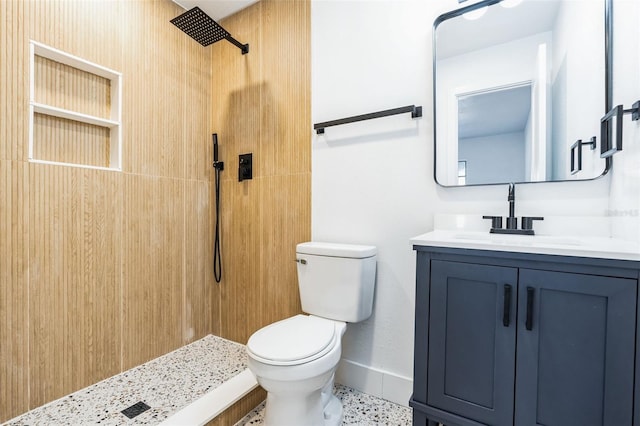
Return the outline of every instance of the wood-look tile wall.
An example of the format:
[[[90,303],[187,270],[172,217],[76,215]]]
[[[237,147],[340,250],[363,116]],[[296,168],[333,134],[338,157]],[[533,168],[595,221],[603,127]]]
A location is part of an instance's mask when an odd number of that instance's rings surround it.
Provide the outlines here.
[[[110,0],[80,1],[58,0],[0,0],[0,422],[47,402],[167,352],[217,330],[219,291],[212,278],[211,169],[210,135],[212,130],[211,83],[212,51],[201,47],[168,22],[183,10],[169,0]],[[123,172],[28,163],[29,40],[34,40],[123,73]],[[109,94],[104,82],[81,73],[39,59],[35,64],[42,77],[36,86],[38,100],[104,117]],[[104,130],[44,116],[36,118],[34,130],[42,137],[35,149],[52,161],[76,156],[92,165],[104,158]]]
[[[110,119],[111,93],[110,80],[36,55],[34,61],[34,100],[40,103],[107,119]],[[79,164],[102,167],[109,167],[110,157],[110,129],[102,127],[42,114],[35,114],[33,127],[33,159]]]
[[[85,123],[78,122],[44,114],[35,113],[34,117],[33,130],[33,155],[34,159],[40,160],[87,165],[101,167],[109,167],[110,151],[110,129]]]
[[[108,79],[36,55],[34,59],[34,99],[38,102],[57,107],[107,119],[110,119],[111,91],[111,85]]]
[[[213,46],[213,129],[219,134],[220,156],[225,162],[222,183],[221,208],[223,259],[223,276],[219,317],[221,336],[244,343],[252,333],[267,324],[295,314],[301,311],[296,275],[295,244],[310,240],[311,133],[310,94],[310,0],[263,0],[221,22],[236,39],[250,45],[248,55],[242,55],[239,49],[224,41]],[[238,154],[253,153],[253,180],[238,182]]]
[[[252,332],[269,323],[300,312],[294,260],[295,244],[310,239],[310,0],[264,0],[222,22],[234,37],[251,45],[247,56],[225,41],[204,49],[168,22],[183,11],[169,0],[93,0],[0,0],[0,245],[0,422],[211,333],[244,343]],[[123,172],[28,163],[29,39],[35,40],[123,73]],[[213,186],[211,132],[219,133],[221,160],[225,161],[221,201],[223,280],[219,286],[212,281]],[[69,144],[72,130],[98,137],[77,124],[71,130],[53,120],[38,120],[37,131]],[[238,153],[254,153],[254,179],[237,182]],[[258,391],[219,420],[233,422],[265,395]],[[92,160],[101,156],[88,149],[75,154]]]

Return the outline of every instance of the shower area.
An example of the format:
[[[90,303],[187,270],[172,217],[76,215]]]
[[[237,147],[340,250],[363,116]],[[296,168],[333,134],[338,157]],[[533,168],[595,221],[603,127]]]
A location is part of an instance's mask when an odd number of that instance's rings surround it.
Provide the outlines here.
[[[0,390],[0,422],[212,334],[242,343],[259,327],[300,311],[293,257],[294,244],[310,239],[311,127],[310,102],[310,2],[263,0],[219,22],[227,32],[251,47],[247,55],[226,40],[204,48],[169,22],[186,11],[169,0],[70,2],[34,1],[28,2],[0,1],[0,141]],[[30,131],[63,159],[77,155],[76,141],[97,129],[69,118],[44,119],[36,114],[34,130],[29,128],[29,41],[35,41],[122,73],[121,169],[30,162],[29,149]],[[74,103],[76,98],[93,99],[84,76],[54,63],[38,68],[51,84],[34,88],[47,96],[61,89]],[[226,166],[220,176],[219,217],[215,213],[215,177],[211,134],[218,134],[219,158]],[[218,285],[214,278],[214,227],[219,219],[223,277]],[[253,153],[253,179],[238,182],[239,155]],[[64,95],[56,108],[68,109]]]

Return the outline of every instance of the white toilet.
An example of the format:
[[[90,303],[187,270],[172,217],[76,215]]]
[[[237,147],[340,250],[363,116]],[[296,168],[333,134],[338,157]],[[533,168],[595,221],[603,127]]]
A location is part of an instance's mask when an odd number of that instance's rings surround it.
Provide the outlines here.
[[[296,256],[299,288],[303,311],[311,315],[298,315],[269,325],[252,334],[247,344],[248,366],[267,393],[265,420],[266,426],[325,426],[342,424],[342,404],[333,394],[334,374],[341,355],[341,340],[346,328],[346,322],[357,322],[365,320],[371,315],[375,280],[377,248],[371,246],[308,242],[297,245]]]

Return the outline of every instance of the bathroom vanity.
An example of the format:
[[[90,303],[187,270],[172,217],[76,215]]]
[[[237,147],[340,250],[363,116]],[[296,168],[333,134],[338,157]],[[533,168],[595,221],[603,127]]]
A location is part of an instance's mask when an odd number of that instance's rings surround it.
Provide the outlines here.
[[[516,425],[609,426],[640,425],[640,349],[638,340],[640,253],[639,244],[605,238],[558,238],[546,236],[497,236],[482,232],[454,231],[432,231],[411,240],[417,255],[414,368],[414,391],[410,404],[414,410],[414,425],[427,426]]]

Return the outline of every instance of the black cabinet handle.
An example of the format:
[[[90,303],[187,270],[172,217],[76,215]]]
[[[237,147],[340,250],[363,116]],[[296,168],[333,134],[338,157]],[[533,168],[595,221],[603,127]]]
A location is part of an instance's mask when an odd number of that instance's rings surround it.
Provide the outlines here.
[[[533,326],[533,315],[534,295],[535,289],[532,287],[527,287],[527,301],[526,324],[526,329],[530,331]]]
[[[503,311],[503,326],[508,327],[510,323],[510,312],[511,302],[512,286],[508,284],[504,284]]]

